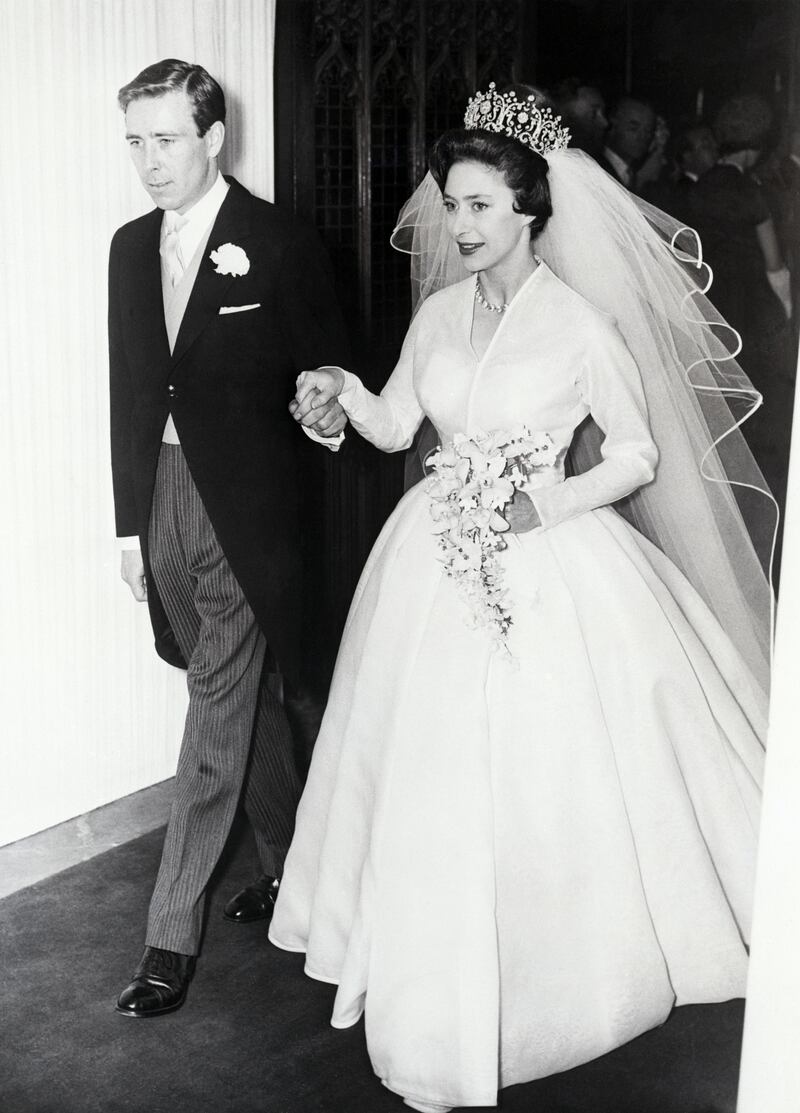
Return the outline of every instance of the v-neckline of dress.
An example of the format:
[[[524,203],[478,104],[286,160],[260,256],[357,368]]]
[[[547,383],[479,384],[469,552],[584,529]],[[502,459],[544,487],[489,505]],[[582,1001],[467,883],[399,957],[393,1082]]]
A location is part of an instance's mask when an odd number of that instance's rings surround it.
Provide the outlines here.
[[[466,333],[467,345],[475,360],[478,368],[482,365],[494,346],[498,335],[503,331],[506,321],[511,314],[515,305],[544,265],[543,261],[538,256],[534,256],[537,262],[536,267],[517,291],[502,316],[499,324],[482,355],[479,356],[473,344],[472,339],[475,311],[474,281],[468,284],[469,293],[466,316]]]

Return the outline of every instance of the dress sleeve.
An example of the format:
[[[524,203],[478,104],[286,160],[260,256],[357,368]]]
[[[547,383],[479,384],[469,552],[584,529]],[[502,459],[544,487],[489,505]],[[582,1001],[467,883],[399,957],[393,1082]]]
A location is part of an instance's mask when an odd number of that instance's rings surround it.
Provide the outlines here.
[[[345,372],[345,387],[339,399],[354,429],[381,450],[389,452],[407,449],[412,443],[414,435],[424,416],[415,392],[413,382],[414,358],[421,314],[417,314],[405,338],[398,363],[380,394],[376,395],[366,389],[358,377],[350,372]]]
[[[588,511],[617,501],[654,478],[658,452],[649,428],[645,397],[638,369],[620,333],[611,320],[599,319],[593,329],[586,357],[576,376],[576,388],[604,436],[601,448],[602,461],[584,473],[568,478],[558,485],[528,492],[545,529]]]

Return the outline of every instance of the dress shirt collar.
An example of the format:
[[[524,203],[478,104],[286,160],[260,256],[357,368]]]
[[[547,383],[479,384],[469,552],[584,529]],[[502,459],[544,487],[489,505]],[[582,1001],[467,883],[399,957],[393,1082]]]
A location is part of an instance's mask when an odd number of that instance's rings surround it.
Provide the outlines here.
[[[632,174],[630,167],[618,154],[609,147],[605,147],[604,154],[607,161],[613,168],[621,182],[628,187],[631,184]]]
[[[179,238],[182,256],[187,265],[214,222],[230,187],[220,172],[209,190],[189,209],[183,215],[183,219],[179,229]],[[167,230],[166,213],[162,221],[162,240]]]

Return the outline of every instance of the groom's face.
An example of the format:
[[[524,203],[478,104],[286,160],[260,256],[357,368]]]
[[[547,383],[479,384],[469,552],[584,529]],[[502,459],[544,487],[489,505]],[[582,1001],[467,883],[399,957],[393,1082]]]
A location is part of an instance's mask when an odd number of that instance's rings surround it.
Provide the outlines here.
[[[220,122],[213,124],[203,137],[199,135],[192,113],[192,104],[184,91],[172,91],[162,96],[137,98],[129,104],[125,114],[127,139],[132,160],[145,188],[158,207],[183,213],[199,200],[213,184],[217,174],[216,158],[224,136],[224,125]]]

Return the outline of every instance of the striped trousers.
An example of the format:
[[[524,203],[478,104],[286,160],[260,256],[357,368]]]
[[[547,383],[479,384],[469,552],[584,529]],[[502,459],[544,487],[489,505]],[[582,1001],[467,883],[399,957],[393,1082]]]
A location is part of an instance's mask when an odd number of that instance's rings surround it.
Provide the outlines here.
[[[149,531],[150,564],[156,587],[188,667],[189,703],[175,781],[175,793],[148,919],[146,944],[188,954],[198,953],[206,885],[224,847],[240,797],[253,828],[263,872],[279,877],[291,838],[300,788],[289,725],[280,701],[269,688],[264,670],[267,642],[222,551],[179,445],[163,444],[160,452]]]

